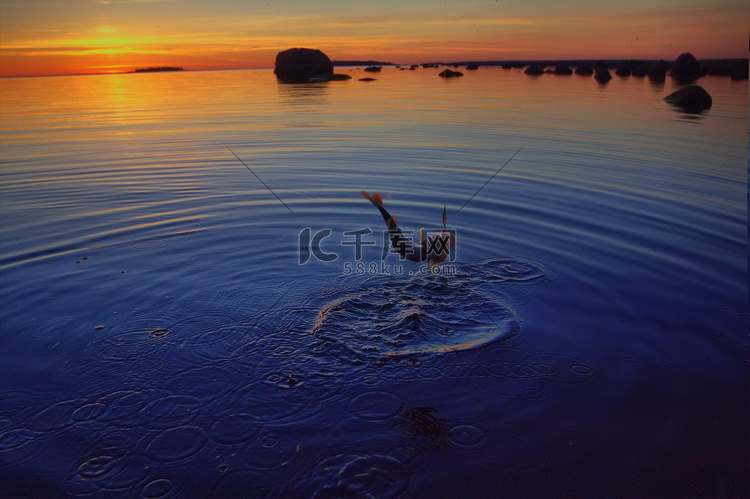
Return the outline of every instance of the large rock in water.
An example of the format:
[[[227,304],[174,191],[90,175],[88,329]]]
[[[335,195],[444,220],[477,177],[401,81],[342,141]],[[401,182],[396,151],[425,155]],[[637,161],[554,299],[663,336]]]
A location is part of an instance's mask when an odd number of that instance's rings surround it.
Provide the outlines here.
[[[316,49],[300,48],[293,48],[277,53],[274,72],[279,80],[286,83],[294,83],[307,82],[313,79],[320,79],[333,74],[333,66],[329,57],[321,51]]]
[[[707,109],[711,108],[712,104],[712,99],[709,93],[701,87],[696,85],[691,85],[678,90],[667,96],[665,100],[671,104],[683,108],[687,113],[698,114]]]
[[[680,55],[672,66],[671,75],[679,84],[687,84],[692,82],[701,76],[701,66],[694,56],[691,53],[687,52]]]

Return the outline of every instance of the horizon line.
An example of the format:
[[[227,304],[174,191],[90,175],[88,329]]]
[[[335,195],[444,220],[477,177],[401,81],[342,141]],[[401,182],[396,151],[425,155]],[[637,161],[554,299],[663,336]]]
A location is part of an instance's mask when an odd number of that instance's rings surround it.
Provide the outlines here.
[[[629,61],[638,62],[652,62],[663,60],[669,65],[675,61],[663,57],[645,58],[624,57],[600,58],[564,58],[542,59],[469,59],[457,61],[427,61],[419,63],[402,63],[378,62],[378,65],[398,67],[421,66],[425,64],[437,65],[465,65],[469,64],[490,65],[499,65],[503,63],[524,63],[525,66],[544,63],[548,65],[556,63],[567,63],[573,66],[577,63]],[[211,68],[204,67],[192,69],[180,65],[181,71],[136,71],[137,67],[126,70],[111,72],[52,73],[48,74],[34,74],[0,75],[0,79],[5,78],[23,78],[46,77],[75,76],[97,76],[134,74],[158,72],[179,72],[264,70],[275,69],[274,66]],[[368,65],[376,59],[351,60],[331,60],[335,67],[355,67]],[[718,58],[704,58],[696,59],[700,62],[737,61],[749,60],[749,57],[720,57]],[[360,62],[361,64],[336,64],[339,63],[352,63]]]

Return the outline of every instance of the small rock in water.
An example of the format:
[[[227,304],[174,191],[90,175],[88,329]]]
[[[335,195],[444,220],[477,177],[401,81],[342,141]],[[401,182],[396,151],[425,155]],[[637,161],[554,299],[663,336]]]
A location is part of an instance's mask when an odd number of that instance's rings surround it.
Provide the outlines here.
[[[664,60],[659,60],[651,65],[648,71],[648,76],[651,81],[656,82],[664,82],[666,77],[666,64]]]
[[[553,74],[558,75],[572,75],[573,73],[572,69],[567,65],[565,64],[560,64],[562,65],[557,65],[553,71]]]
[[[329,74],[325,75],[321,75],[312,77],[307,81],[317,83],[321,82],[338,81],[342,81],[346,80],[351,79],[351,75],[341,74]]]
[[[615,72],[616,76],[626,77],[631,75],[631,68],[628,66],[623,64],[623,65],[618,66]]]
[[[596,72],[596,73],[594,77],[599,83],[606,83],[612,79],[612,77],[608,69],[603,67]]]
[[[439,76],[446,78],[453,77],[459,77],[463,76],[463,73],[459,71],[453,71],[449,69],[447,69],[440,73],[439,72]]]
[[[748,68],[745,63],[744,67],[735,67],[730,70],[730,76],[731,80],[736,81],[742,81],[748,79]]]
[[[525,74],[530,75],[540,75],[544,73],[544,71],[540,66],[536,65],[532,65],[527,68],[524,72]]]

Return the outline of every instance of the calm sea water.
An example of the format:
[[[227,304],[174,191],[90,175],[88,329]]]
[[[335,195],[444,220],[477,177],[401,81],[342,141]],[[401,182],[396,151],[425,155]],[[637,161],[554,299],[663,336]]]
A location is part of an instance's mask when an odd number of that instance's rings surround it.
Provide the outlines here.
[[[358,82],[366,73],[356,68],[352,81],[280,86],[269,70],[0,79],[0,280],[0,481],[5,494],[171,497],[447,496],[656,495],[736,496],[748,488],[748,372],[747,217],[748,84],[710,76],[699,81],[713,96],[714,107],[700,116],[683,114],[662,100],[674,87],[619,76],[603,87],[587,77],[527,76],[517,70],[483,69],[446,81],[431,68],[408,72],[386,67],[373,83]],[[404,230],[441,230],[443,207],[458,241],[454,260],[439,277],[384,251],[382,217],[358,191],[380,192]]]

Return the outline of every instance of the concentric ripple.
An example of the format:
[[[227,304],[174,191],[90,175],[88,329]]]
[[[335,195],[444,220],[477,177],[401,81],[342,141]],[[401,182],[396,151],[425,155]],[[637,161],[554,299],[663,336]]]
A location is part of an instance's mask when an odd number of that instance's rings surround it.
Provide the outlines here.
[[[362,289],[334,300],[320,310],[312,331],[321,340],[340,344],[355,355],[370,357],[396,356],[420,354],[435,354],[475,348],[517,335],[520,330],[520,321],[513,309],[505,305],[487,293],[473,289],[469,279],[432,279],[428,277],[417,276],[406,281],[378,279],[369,280]]]
[[[530,261],[526,261],[507,258],[494,258],[485,260],[474,269],[483,279],[489,282],[499,283],[507,283],[528,284],[537,283],[545,280],[548,276],[547,271],[540,265]]]
[[[472,447],[480,445],[485,440],[485,436],[481,429],[470,425],[459,425],[453,427],[448,433],[448,440],[455,445],[462,447]]]
[[[391,456],[377,455],[339,455],[325,460],[318,465],[312,482],[318,487],[312,497],[399,497],[407,490],[409,476],[406,469],[402,463]]]

